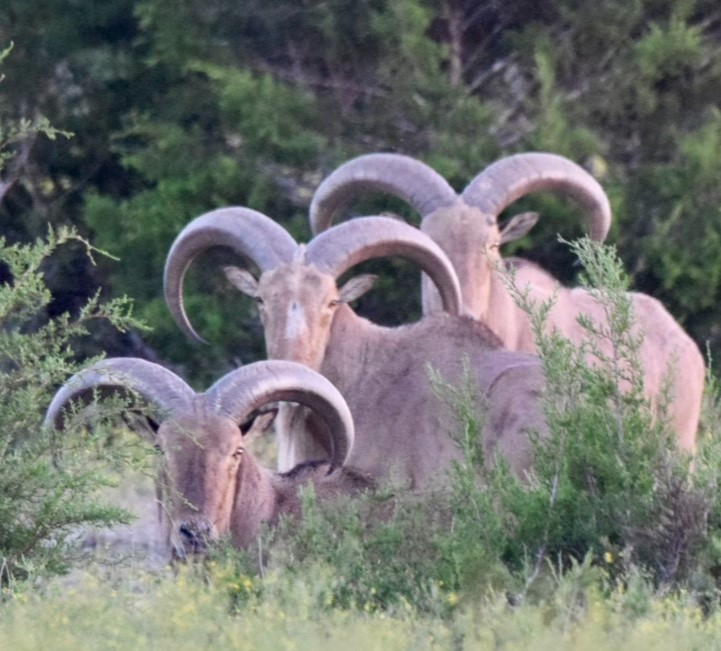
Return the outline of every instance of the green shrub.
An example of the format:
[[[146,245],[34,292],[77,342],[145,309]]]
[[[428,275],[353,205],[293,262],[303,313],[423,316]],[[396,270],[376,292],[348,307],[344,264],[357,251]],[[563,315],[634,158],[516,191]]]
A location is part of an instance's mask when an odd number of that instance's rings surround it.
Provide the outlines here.
[[[98,320],[108,321],[121,329],[139,325],[132,317],[128,300],[118,300],[103,304],[97,295],[76,315],[63,314],[51,319],[45,317],[52,298],[43,281],[43,268],[58,247],[71,242],[85,246],[89,255],[94,250],[72,230],[62,229],[57,232],[50,231],[47,240],[27,245],[9,245],[0,237],[0,258],[6,266],[9,280],[0,285],[0,464],[0,585],[7,586],[16,580],[43,573],[63,571],[70,558],[69,536],[82,524],[108,524],[126,518],[127,514],[103,504],[94,494],[109,480],[105,470],[116,455],[111,446],[105,445],[107,432],[100,427],[89,434],[73,418],[61,435],[42,425],[43,416],[57,387],[80,368],[73,351],[73,342],[88,334],[91,323]]]
[[[594,562],[620,574],[636,563],[648,570],[656,581],[677,585],[692,576],[699,552],[708,540],[708,522],[715,509],[716,492],[707,472],[707,459],[719,457],[710,447],[696,460],[696,473],[691,472],[690,459],[678,449],[666,415],[664,399],[655,410],[645,396],[643,372],[638,362],[642,336],[632,329],[633,306],[627,293],[628,282],[613,248],[601,246],[584,239],[570,245],[584,268],[580,284],[592,292],[607,316],[607,327],[582,317],[579,321],[586,334],[583,341],[574,345],[557,332],[548,333],[544,323],[551,304],[532,305],[527,297],[515,292],[519,304],[530,314],[547,383],[544,404],[550,435],[547,441],[537,442],[533,476],[523,485],[506,476],[492,477],[479,486],[501,496],[496,505],[512,524],[504,557],[510,568],[520,569],[532,559],[530,579],[537,576],[549,559],[566,567],[591,555]],[[613,343],[613,354],[604,354],[596,343],[603,338]]]

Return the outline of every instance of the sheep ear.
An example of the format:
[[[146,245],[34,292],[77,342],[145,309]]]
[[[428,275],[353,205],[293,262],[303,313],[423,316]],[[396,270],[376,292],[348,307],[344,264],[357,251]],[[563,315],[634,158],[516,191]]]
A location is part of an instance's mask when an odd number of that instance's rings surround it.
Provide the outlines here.
[[[272,425],[278,413],[278,407],[265,409],[244,423],[240,425],[241,432],[245,443],[249,443],[266,432]]]
[[[516,214],[509,220],[502,230],[500,243],[503,244],[519,239],[528,233],[537,222],[540,216],[539,213],[531,212]]]
[[[378,276],[371,274],[361,274],[350,279],[339,289],[339,297],[342,302],[347,303],[351,302],[359,298],[364,294],[371,289]]]
[[[144,412],[141,413],[130,411],[123,413],[122,420],[127,428],[137,433],[143,438],[149,441],[153,442],[160,426],[160,420],[156,418],[152,415]]]
[[[250,272],[241,268],[233,266],[226,266],[222,268],[227,278],[238,290],[252,298],[258,298],[258,282]]]

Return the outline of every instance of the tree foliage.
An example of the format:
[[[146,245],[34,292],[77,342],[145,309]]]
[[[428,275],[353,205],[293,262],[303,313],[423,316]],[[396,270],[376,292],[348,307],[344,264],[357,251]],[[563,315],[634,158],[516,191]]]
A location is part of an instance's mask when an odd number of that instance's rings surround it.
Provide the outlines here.
[[[311,195],[324,174],[354,155],[380,150],[405,153],[430,163],[458,189],[486,165],[507,154],[533,149],[560,153],[590,168],[611,197],[615,221],[611,236],[636,288],[659,297],[699,342],[718,352],[719,285],[712,261],[721,254],[721,224],[716,184],[720,169],[718,88],[721,82],[721,9],[712,0],[564,0],[550,4],[421,0],[267,2],[120,0],[102,3],[43,1],[41,11],[19,0],[10,0],[0,19],[0,41],[17,40],[0,89],[2,118],[31,119],[44,115],[62,128],[79,134],[71,141],[30,139],[18,144],[24,173],[0,204],[3,229],[14,242],[44,234],[46,223],[71,223],[121,259],[119,265],[90,268],[79,255],[73,261],[87,297],[100,283],[137,297],[139,313],[156,326],[146,340],[163,358],[187,365],[194,375],[214,375],[236,362],[263,355],[257,324],[246,302],[230,300],[211,255],[189,290],[189,311],[213,346],[206,350],[190,349],[167,318],[160,294],[162,267],[171,240],[189,219],[221,205],[247,205],[276,219],[302,240],[309,236],[306,214]],[[557,243],[556,232],[572,238],[582,233],[576,209],[556,198],[538,195],[521,201],[544,216],[532,236],[512,248],[541,263],[564,281],[573,282],[577,270],[568,249]],[[385,297],[403,315],[418,308],[406,299],[418,278],[409,272]],[[59,272],[47,278],[62,305],[80,301],[75,280]],[[392,203],[370,202],[358,210],[396,209]],[[374,301],[370,315],[383,312],[382,301]]]

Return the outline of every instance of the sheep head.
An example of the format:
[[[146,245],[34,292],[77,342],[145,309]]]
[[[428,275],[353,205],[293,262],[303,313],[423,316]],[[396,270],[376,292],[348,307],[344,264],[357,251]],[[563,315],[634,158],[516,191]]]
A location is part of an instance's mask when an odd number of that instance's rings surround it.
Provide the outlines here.
[[[236,369],[219,380],[205,393],[197,394],[176,375],[160,366],[140,359],[120,358],[102,361],[75,375],[58,391],[47,412],[46,424],[63,425],[63,410],[72,400],[88,401],[94,390],[111,388],[137,394],[149,404],[159,425],[153,441],[162,453],[159,481],[166,496],[167,517],[164,524],[175,557],[206,551],[209,543],[229,533],[238,544],[243,544],[256,535],[262,523],[269,520],[268,509],[274,497],[267,479],[268,471],[260,466],[246,449],[250,438],[269,425],[270,419],[267,413],[256,416],[264,406],[279,401],[296,402],[312,409],[326,426],[331,444],[331,469],[342,465],[350,452],[354,435],[352,419],[346,403],[332,384],[306,367],[292,362],[266,361]]]
[[[225,275],[235,287],[256,301],[260,318],[264,328],[268,357],[272,359],[290,359],[318,370],[323,360],[335,314],[340,305],[357,299],[372,287],[375,276],[368,274],[356,276],[339,288],[331,276],[318,270],[315,265],[307,265],[303,261],[280,265],[264,274],[257,280],[247,270],[229,265],[224,268]]]
[[[230,532],[231,517],[245,444],[245,438],[241,429],[226,417],[207,411],[203,414],[189,414],[171,418],[161,423],[156,436],[156,445],[162,453],[160,460],[162,474],[161,485],[166,509],[177,526],[170,526],[170,542],[177,557],[189,552],[196,553],[204,551],[209,543]]]

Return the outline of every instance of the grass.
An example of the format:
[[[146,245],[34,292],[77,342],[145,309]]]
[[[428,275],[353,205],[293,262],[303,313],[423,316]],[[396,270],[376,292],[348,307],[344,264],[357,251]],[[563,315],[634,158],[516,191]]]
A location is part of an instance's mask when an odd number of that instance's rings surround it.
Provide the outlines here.
[[[262,580],[262,590],[233,608],[229,595],[236,589],[254,588],[258,579],[245,578],[246,587],[226,566],[216,565],[203,571],[204,581],[193,568],[159,573],[116,571],[114,577],[90,572],[70,588],[64,580],[17,594],[0,609],[0,649],[61,651],[79,648],[183,650],[192,649],[316,650],[346,648],[379,649],[513,649],[594,650],[633,648],[676,651],[721,648],[721,612],[704,613],[688,594],[654,595],[648,584],[638,577],[625,586],[604,590],[596,580],[589,583],[590,566],[580,566],[560,579],[546,601],[511,606],[505,595],[491,595],[456,606],[448,617],[421,616],[409,602],[388,610],[369,613],[353,608],[319,607],[318,600],[325,592],[328,578],[323,572],[293,576],[286,573],[271,573]]]

